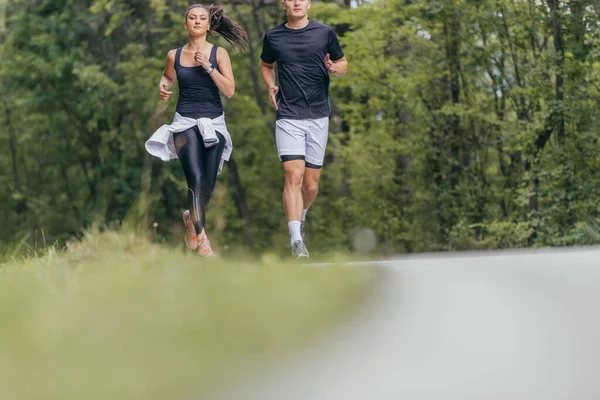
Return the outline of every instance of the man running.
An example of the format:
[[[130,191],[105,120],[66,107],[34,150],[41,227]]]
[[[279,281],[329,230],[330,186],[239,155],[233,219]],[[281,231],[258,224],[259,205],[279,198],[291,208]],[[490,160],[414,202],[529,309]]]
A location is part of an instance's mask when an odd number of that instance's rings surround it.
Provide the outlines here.
[[[277,112],[276,120],[276,140],[279,157],[283,164],[285,175],[285,184],[283,194],[283,201],[289,228],[293,258],[310,256],[304,243],[304,223],[307,211],[316,197],[327,143],[330,111],[329,96],[330,75],[343,76],[347,71],[347,62],[334,31],[328,26],[308,18],[308,11],[312,4],[311,0],[282,0],[282,4],[287,16],[286,22],[268,31],[265,36],[263,43],[261,72],[269,93],[271,103]],[[275,64],[277,64],[280,86],[276,86]]]

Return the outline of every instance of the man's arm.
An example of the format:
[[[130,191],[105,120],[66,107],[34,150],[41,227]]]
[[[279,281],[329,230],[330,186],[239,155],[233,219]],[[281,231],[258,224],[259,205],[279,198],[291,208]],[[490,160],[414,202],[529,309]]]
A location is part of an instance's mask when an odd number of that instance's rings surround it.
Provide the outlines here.
[[[331,60],[328,53],[325,58],[325,65],[328,71],[331,75],[338,76],[342,76],[346,75],[348,63],[345,57],[339,59],[334,61]]]
[[[346,58],[342,57],[341,59],[333,61],[333,64],[335,68],[335,71],[331,73],[333,74],[331,75],[338,76],[345,76],[347,73],[348,63]]]
[[[325,58],[325,64],[328,71],[331,75],[338,76],[342,76],[346,75],[347,71],[348,64],[338,40],[337,36],[333,30],[334,29],[330,29],[329,32],[328,53]]]
[[[262,60],[261,67],[261,73],[266,86],[268,90],[271,103],[275,110],[278,110],[277,101],[276,96],[279,90],[279,88],[276,84],[275,67],[275,63],[268,64]]]

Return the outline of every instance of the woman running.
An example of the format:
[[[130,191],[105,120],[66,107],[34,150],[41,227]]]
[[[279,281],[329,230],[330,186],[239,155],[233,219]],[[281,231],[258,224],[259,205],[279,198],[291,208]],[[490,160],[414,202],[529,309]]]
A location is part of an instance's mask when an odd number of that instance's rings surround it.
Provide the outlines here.
[[[166,161],[179,157],[187,181],[189,209],[184,212],[183,219],[186,227],[185,242],[189,249],[198,251],[200,256],[214,256],[205,229],[205,211],[215,187],[217,176],[221,172],[224,161],[229,160],[232,150],[232,142],[226,126],[220,92],[230,99],[234,95],[235,85],[230,58],[227,50],[209,43],[207,39],[211,32],[216,32],[228,42],[246,49],[248,41],[247,33],[237,24],[226,16],[222,6],[196,4],[189,7],[185,14],[185,28],[188,32],[189,40],[183,47],[169,51],[164,71],[159,84],[159,93],[162,100],[167,101],[173,92],[169,90],[175,81],[179,81],[179,95],[173,122],[158,129],[146,143],[146,148],[149,153]]]

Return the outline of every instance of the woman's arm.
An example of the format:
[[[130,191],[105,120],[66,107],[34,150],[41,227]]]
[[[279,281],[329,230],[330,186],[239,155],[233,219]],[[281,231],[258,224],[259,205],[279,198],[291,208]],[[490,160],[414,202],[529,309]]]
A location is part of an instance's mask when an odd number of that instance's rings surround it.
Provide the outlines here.
[[[159,94],[162,100],[167,101],[173,92],[168,90],[172,86],[176,80],[176,72],[174,68],[174,63],[176,50],[172,50],[167,54],[166,65],[159,83]]]
[[[218,71],[215,65],[215,69],[209,74],[219,89],[227,98],[231,98],[235,92],[235,82],[230,58],[226,48],[219,47],[217,50]],[[195,61],[199,63],[205,70],[209,68],[211,64],[208,60],[208,58],[200,53],[196,53],[195,57]]]

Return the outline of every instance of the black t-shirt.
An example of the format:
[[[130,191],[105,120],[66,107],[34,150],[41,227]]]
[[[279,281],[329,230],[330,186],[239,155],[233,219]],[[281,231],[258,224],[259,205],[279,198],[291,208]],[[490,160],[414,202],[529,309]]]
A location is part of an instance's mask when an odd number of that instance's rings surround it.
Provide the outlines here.
[[[296,30],[288,28],[282,24],[268,31],[264,38],[261,59],[266,63],[270,64],[277,62],[279,78],[279,87],[277,119],[312,119],[330,116],[329,92],[330,76],[325,66],[325,55],[329,54],[332,61],[340,60],[344,55],[335,32],[328,26],[310,19],[308,24],[305,28]]]

